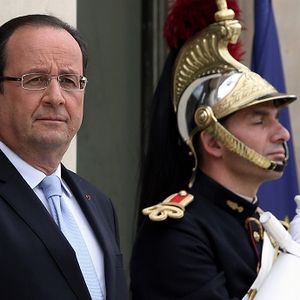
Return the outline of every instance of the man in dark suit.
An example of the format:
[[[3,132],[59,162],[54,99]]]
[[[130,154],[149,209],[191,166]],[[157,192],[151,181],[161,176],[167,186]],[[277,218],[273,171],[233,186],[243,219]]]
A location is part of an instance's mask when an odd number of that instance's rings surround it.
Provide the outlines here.
[[[0,298],[4,300],[31,299],[42,300],[88,300],[92,299],[123,300],[128,298],[125,278],[122,265],[122,256],[120,252],[117,219],[110,199],[96,188],[76,174],[66,169],[61,162],[63,156],[82,123],[84,95],[87,80],[85,76],[87,61],[86,46],[77,30],[53,16],[41,15],[29,15],[10,20],[0,27],[0,204]],[[44,181],[50,177],[58,182],[60,194],[47,196]]]

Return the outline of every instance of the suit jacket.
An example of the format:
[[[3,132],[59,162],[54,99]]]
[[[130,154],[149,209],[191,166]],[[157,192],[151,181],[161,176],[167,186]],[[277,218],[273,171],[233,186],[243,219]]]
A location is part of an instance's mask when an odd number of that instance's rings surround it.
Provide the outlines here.
[[[4,154],[0,150],[0,299],[5,300],[87,300],[91,299],[83,278],[73,250],[41,202],[33,191]],[[118,227],[117,220],[111,201],[102,193],[82,178],[62,166],[62,177],[70,188],[92,228],[104,254],[106,289],[106,300],[122,300],[127,299],[127,289],[122,264],[122,256],[119,249]]]
[[[262,241],[254,239],[252,233],[257,230],[255,221],[256,213],[256,206],[226,189],[205,175],[200,173],[191,191],[195,198],[187,207],[183,219],[169,219],[159,222],[154,222],[146,219],[138,232],[131,260],[131,287],[134,300],[214,300],[241,299],[246,293],[257,275],[256,269],[260,256]],[[249,222],[249,233],[246,227]]]

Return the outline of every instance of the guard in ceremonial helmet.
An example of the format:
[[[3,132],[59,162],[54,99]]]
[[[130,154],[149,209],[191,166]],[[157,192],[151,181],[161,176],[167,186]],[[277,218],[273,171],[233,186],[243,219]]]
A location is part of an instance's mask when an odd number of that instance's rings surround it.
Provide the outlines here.
[[[290,136],[278,119],[281,109],[296,99],[294,95],[281,94],[263,78],[251,71],[237,60],[241,53],[238,40],[242,27],[234,15],[239,13],[236,1],[221,1],[201,0],[176,0],[167,19],[164,32],[172,46],[153,99],[153,111],[147,151],[142,171],[140,206],[144,215],[140,217],[138,230],[131,261],[131,288],[134,300],[219,299],[241,299],[246,295],[261,269],[264,230],[259,220],[257,192],[263,182],[279,178],[283,173],[288,157],[286,143]]]

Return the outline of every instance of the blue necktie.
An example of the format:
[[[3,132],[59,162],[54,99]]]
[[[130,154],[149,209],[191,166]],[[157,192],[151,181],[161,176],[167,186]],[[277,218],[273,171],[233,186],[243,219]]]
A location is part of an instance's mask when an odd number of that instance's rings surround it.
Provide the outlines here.
[[[48,201],[51,215],[75,251],[78,262],[91,296],[93,300],[98,300],[105,299],[92,262],[91,258],[84,240],[78,227],[71,213],[65,204],[62,198],[62,188],[60,179],[54,175],[46,176],[40,184],[41,189],[43,190],[44,194]]]

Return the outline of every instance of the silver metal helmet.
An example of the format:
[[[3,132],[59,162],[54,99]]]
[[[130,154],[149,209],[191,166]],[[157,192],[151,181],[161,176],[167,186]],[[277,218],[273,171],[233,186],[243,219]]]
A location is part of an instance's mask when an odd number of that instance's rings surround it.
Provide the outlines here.
[[[261,77],[233,58],[228,51],[228,43],[236,43],[241,31],[241,25],[234,17],[234,11],[227,8],[226,0],[216,1],[219,10],[215,15],[216,22],[207,27],[185,43],[178,54],[175,64],[173,83],[173,104],[177,117],[178,128],[181,136],[190,148],[195,158],[194,172],[197,167],[197,156],[192,141],[195,134],[204,129],[208,130],[213,136],[230,150],[245,158],[264,169],[281,172],[285,165],[268,159],[248,147],[234,136],[219,123],[221,119],[237,111],[256,104],[272,100],[275,106],[284,106],[296,100],[296,96],[279,93],[274,87]],[[286,161],[288,156],[286,150]]]

